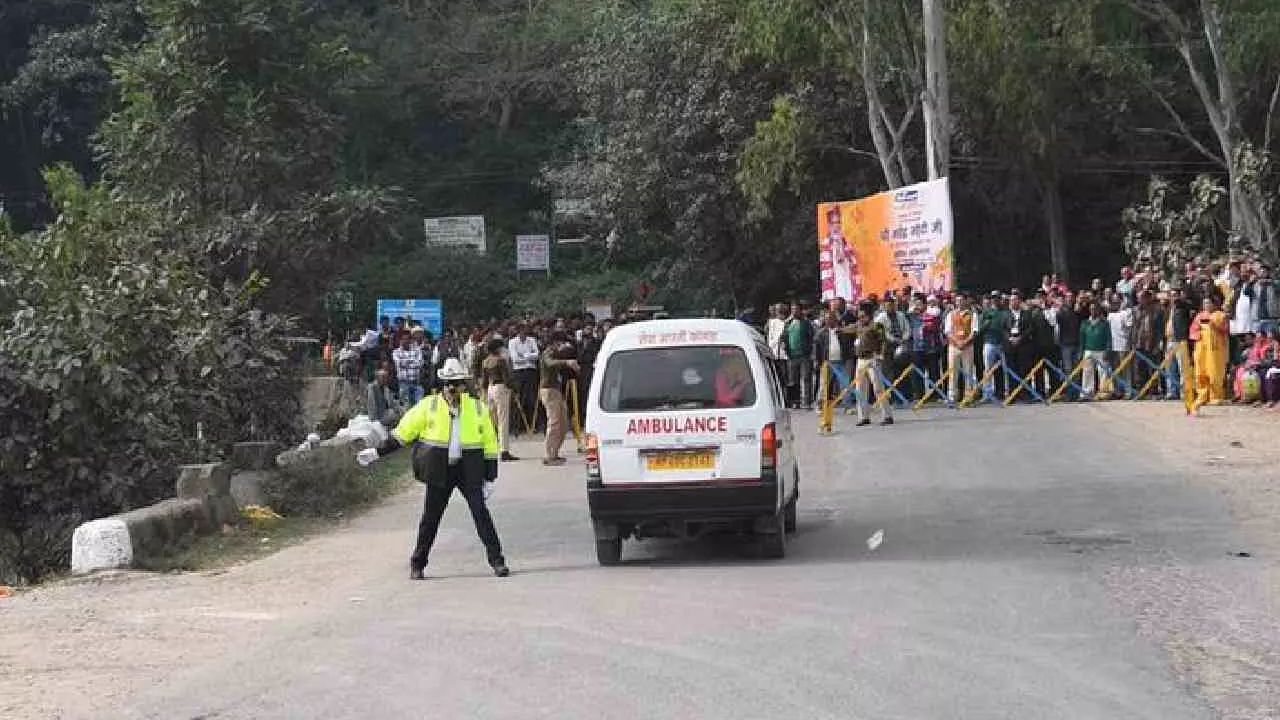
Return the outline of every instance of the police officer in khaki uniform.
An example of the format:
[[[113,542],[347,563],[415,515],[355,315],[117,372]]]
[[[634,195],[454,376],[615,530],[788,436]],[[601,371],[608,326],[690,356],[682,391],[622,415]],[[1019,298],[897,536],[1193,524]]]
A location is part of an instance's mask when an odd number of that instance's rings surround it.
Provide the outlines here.
[[[420,401],[407,412],[381,448],[362,451],[359,458],[363,465],[406,446],[412,446],[414,476],[426,486],[424,507],[418,530],[416,545],[410,560],[411,579],[423,580],[425,566],[443,514],[455,489],[461,492],[469,507],[479,536],[486,548],[488,561],[497,577],[510,575],[486,500],[491,494],[496,480],[500,452],[495,429],[486,404],[467,391],[469,374],[458,359],[449,358],[438,373],[440,389]]]

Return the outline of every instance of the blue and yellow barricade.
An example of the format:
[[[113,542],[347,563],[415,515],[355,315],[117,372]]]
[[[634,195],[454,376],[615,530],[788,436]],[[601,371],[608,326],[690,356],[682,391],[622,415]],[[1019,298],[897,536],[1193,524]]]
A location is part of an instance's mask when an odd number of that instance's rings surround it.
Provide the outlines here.
[[[1032,385],[1036,373],[1042,371],[1047,360],[1041,359],[1025,377],[1020,377],[1013,371],[1006,366],[1005,370],[1006,378],[1012,378],[1017,380],[1017,384],[1012,391],[1007,393],[1003,404],[1007,408],[1014,403],[1023,390],[1027,391],[1037,402],[1045,402],[1045,398],[1036,391]]]
[[[1002,357],[999,361],[990,367],[986,368],[982,376],[966,395],[965,399],[960,403],[960,407],[965,408],[973,407],[978,399],[978,395],[982,395],[985,401],[994,402],[995,398],[987,389],[989,384],[995,376],[995,373],[1000,371],[1006,365],[1005,361]]]
[[[881,408],[887,399],[897,398],[899,406],[906,406],[910,403],[905,396],[898,390],[899,385],[907,379],[916,368],[914,364],[905,368],[891,384],[887,378],[877,366],[876,372],[877,378],[881,382],[883,389],[889,392],[879,392],[880,397],[876,399],[875,408]]]
[[[1170,362],[1170,356],[1167,352],[1163,361],[1158,364],[1144,353],[1140,351],[1135,351],[1137,356],[1138,361],[1146,365],[1152,372],[1151,376],[1133,399],[1138,400],[1144,399],[1164,376]]]
[[[1107,391],[1114,396],[1116,393],[1117,381],[1124,393],[1123,399],[1131,399],[1136,393],[1134,388],[1126,379],[1120,376],[1133,364],[1136,355],[1136,351],[1129,351],[1113,371],[1107,379],[1104,385]]]
[[[1060,384],[1059,388],[1047,399],[1046,404],[1051,404],[1058,401],[1069,389],[1074,389],[1078,396],[1083,395],[1083,388],[1075,382],[1075,378],[1083,371],[1084,365],[1083,359],[1075,366],[1069,374],[1048,359],[1043,362],[1049,370],[1056,375]]]

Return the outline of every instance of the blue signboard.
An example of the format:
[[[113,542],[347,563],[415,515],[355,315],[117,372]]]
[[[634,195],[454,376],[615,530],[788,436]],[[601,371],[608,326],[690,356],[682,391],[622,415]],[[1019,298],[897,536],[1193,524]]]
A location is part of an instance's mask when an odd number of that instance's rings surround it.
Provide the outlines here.
[[[377,318],[387,317],[393,322],[398,317],[414,320],[422,325],[437,339],[442,335],[444,327],[442,301],[437,299],[378,299],[377,304]]]

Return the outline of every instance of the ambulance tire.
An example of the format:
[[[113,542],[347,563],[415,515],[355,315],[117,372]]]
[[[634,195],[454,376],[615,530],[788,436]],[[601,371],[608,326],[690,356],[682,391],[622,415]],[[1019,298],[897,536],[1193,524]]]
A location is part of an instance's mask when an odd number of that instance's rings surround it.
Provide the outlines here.
[[[775,531],[759,535],[759,549],[761,557],[769,559],[780,559],[785,557],[786,551],[786,537],[784,512],[771,519]]]
[[[785,506],[784,522],[786,533],[792,533],[796,532],[797,524],[797,509],[799,494],[799,474],[798,467],[795,471],[793,490],[792,496]]]
[[[596,551],[598,564],[602,566],[612,566],[620,564],[621,558],[622,538],[614,538],[612,539],[596,539]]]

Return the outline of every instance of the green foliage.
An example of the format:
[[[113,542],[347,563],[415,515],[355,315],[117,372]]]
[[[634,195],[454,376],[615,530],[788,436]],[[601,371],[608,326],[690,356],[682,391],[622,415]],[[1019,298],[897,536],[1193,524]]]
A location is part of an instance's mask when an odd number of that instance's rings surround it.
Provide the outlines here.
[[[353,257],[351,249],[386,236],[390,223],[386,216],[392,197],[380,190],[338,185],[338,164],[343,135],[343,121],[334,109],[349,77],[361,67],[364,60],[314,22],[313,11],[297,0],[151,0],[143,4],[151,32],[136,50],[113,60],[112,67],[122,106],[101,126],[101,147],[113,189],[121,199],[155,205],[175,222],[175,237],[215,281],[247,282],[254,273],[263,273],[273,281],[259,301],[264,307],[317,313],[323,286],[314,279],[339,269]]]
[[[292,330],[289,321],[251,309],[252,286],[230,293],[212,285],[182,253],[172,249],[162,217],[147,207],[114,202],[104,186],[85,187],[74,172],[64,167],[48,172],[49,192],[60,212],[57,221],[37,235],[0,237],[0,265],[5,271],[0,290],[0,487],[0,580],[34,580],[66,556],[72,527],[81,521],[149,503],[172,493],[176,465],[192,458],[198,428],[214,452],[238,440],[292,437],[297,416],[296,383],[287,365],[283,337]]]
[[[56,162],[69,162],[82,173],[92,177],[96,171],[90,139],[106,111],[111,98],[110,75],[104,55],[126,48],[141,33],[141,22],[132,0],[28,0],[0,3],[0,159],[0,201],[21,231],[45,223],[51,218],[40,170]]]
[[[272,473],[263,481],[262,490],[269,506],[285,516],[328,517],[338,516],[377,500],[405,486],[405,481],[409,474],[409,452],[405,451],[369,468],[361,468],[353,459],[343,465],[307,460],[300,461]]]
[[[808,117],[803,116],[795,100],[790,97],[780,97],[773,100],[773,116],[756,124],[755,133],[744,146],[736,179],[739,186],[748,199],[750,217],[756,220],[767,217],[771,209],[771,200],[776,188],[785,187],[797,193],[805,181],[805,165],[808,160],[806,141],[815,132]]]
[[[616,307],[628,305],[640,278],[624,271],[614,270],[574,276],[564,279],[527,277],[522,278],[511,303],[511,312],[517,316],[546,317],[565,316],[582,313],[586,299],[607,300]]]
[[[1183,277],[1185,263],[1198,258],[1213,258],[1227,250],[1229,242],[1227,192],[1220,182],[1211,176],[1201,175],[1192,182],[1185,192],[1164,178],[1153,178],[1149,184],[1147,201],[1126,209],[1124,216],[1126,230],[1125,249],[1134,263],[1151,264],[1168,280]]]
[[[392,256],[373,255],[349,275],[355,306],[370,320],[378,298],[440,298],[443,303],[446,320],[449,324],[484,321],[505,317],[510,310],[509,299],[517,282],[512,260],[500,259],[470,251],[421,247],[412,251]]]

